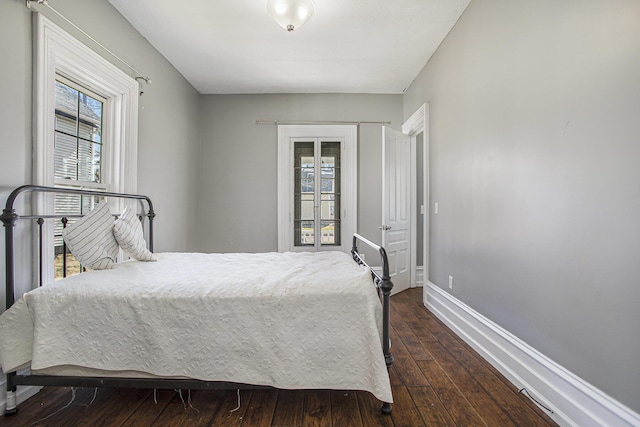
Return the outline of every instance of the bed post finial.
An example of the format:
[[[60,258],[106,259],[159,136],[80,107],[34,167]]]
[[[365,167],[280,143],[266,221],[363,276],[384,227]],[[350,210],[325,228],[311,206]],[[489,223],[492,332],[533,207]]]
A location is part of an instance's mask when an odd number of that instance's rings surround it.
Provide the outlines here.
[[[150,200],[151,199],[147,199],[149,206],[149,210],[147,215],[149,222],[149,250],[154,253],[154,243],[153,234],[154,236],[153,227],[153,221],[156,215],[153,209],[153,206]]]

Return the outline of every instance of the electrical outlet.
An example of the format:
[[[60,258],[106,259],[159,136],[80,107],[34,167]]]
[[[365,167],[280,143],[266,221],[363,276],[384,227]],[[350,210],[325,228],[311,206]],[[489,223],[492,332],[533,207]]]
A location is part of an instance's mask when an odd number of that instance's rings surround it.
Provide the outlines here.
[[[434,214],[438,214],[439,209],[438,202],[435,202],[434,205]]]
[[[448,282],[449,289],[453,289],[453,277],[451,276],[449,276],[449,284]]]

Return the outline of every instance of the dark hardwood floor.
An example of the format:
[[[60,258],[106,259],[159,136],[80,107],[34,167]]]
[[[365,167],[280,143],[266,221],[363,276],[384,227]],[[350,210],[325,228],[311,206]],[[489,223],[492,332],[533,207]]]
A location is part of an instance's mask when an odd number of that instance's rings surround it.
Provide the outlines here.
[[[134,389],[46,388],[19,406],[19,413],[13,417],[0,419],[0,425],[11,426],[333,426],[341,427],[362,426],[548,426],[555,424],[546,414],[512,385],[422,305],[422,288],[407,290],[392,297],[392,349],[395,359],[390,375],[394,398],[393,413],[389,416],[381,415],[379,402],[370,393],[354,391],[241,391],[239,409],[237,391],[196,391],[188,392],[141,390]]]

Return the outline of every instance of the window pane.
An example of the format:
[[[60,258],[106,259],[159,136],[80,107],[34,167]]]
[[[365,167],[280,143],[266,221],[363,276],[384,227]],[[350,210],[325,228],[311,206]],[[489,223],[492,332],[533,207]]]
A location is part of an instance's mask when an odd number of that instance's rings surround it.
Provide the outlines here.
[[[335,178],[335,168],[333,167],[325,167],[324,163],[321,171],[323,179],[324,178]]]
[[[311,246],[315,244],[315,240],[314,236],[315,232],[314,225],[314,221],[294,221],[295,246]]]
[[[321,218],[322,220],[329,219],[335,219],[335,202],[333,201],[324,201],[324,199],[321,203]]]
[[[77,179],[83,181],[100,182],[100,160],[101,150],[100,145],[89,141],[79,140],[78,143],[78,174]]]
[[[312,171],[311,174],[306,174],[307,177],[300,180],[301,185],[300,192],[303,193],[314,193],[314,179]],[[304,173],[307,169],[303,169],[303,176],[305,176]]]
[[[301,197],[301,211],[299,219],[306,220],[314,220],[314,199],[313,195],[303,194]]]
[[[95,142],[101,142],[102,114],[103,105],[101,101],[97,100],[90,96],[81,92],[79,94],[79,110],[80,114],[79,121],[79,137]]]
[[[75,89],[60,82],[55,82],[55,108],[56,126],[55,130],[76,136],[77,134],[78,100],[79,92]]]
[[[323,246],[336,245],[340,245],[340,237],[339,222],[335,221],[322,221],[322,234],[321,243]]]
[[[335,185],[334,187],[335,180],[333,179],[325,179],[323,173],[323,176],[321,186],[321,191],[324,193],[331,193],[335,192]]]
[[[56,126],[54,142],[55,176],[64,179],[96,182],[101,182],[101,138],[103,107],[103,102],[79,90],[57,80],[55,84],[55,99],[56,107],[55,112]]]
[[[54,142],[55,146],[54,155],[54,176],[56,177],[75,180],[77,177],[77,145],[75,137],[61,133],[56,133]]]
[[[63,255],[60,246],[60,253],[57,252],[58,248],[57,246],[56,250],[54,262],[54,281],[62,278],[71,276],[77,274],[81,272],[81,266],[80,264],[73,254],[69,253],[66,254],[66,265],[63,262]],[[66,276],[64,273],[65,266],[66,268]]]
[[[93,209],[104,198],[96,196],[83,196],[71,194],[55,194],[55,206],[54,210],[56,215],[63,215],[68,216],[67,227],[80,219],[76,216],[85,215]],[[55,248],[54,271],[54,279],[59,279],[65,276],[63,268],[63,254],[64,250],[63,245],[62,231],[65,226],[61,218],[56,218],[54,224],[54,244]],[[70,254],[67,247],[66,262],[66,277],[80,272],[80,265],[73,255]]]

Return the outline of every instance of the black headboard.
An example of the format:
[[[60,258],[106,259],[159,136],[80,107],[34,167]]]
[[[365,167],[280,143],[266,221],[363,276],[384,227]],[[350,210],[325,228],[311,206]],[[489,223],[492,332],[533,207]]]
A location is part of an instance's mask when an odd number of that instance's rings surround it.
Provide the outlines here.
[[[77,215],[66,215],[62,213],[56,215],[33,213],[26,215],[19,215],[14,208],[14,203],[19,196],[25,193],[43,193],[72,194],[84,196],[95,196],[109,198],[132,199],[147,203],[148,209],[144,216],[148,218],[149,229],[148,240],[149,249],[153,252],[153,220],[155,216],[152,203],[149,197],[142,195],[115,193],[92,190],[68,188],[51,187],[32,185],[24,185],[13,190],[9,196],[0,218],[5,228],[6,290],[6,306],[7,310],[14,303],[15,299],[14,256],[14,228],[19,220],[27,219],[36,221],[38,225],[39,262],[42,267],[42,227],[46,219],[61,219],[65,225],[67,218],[79,216]],[[42,268],[39,268],[39,274],[40,286],[42,283]],[[62,254],[64,259],[67,254]]]

